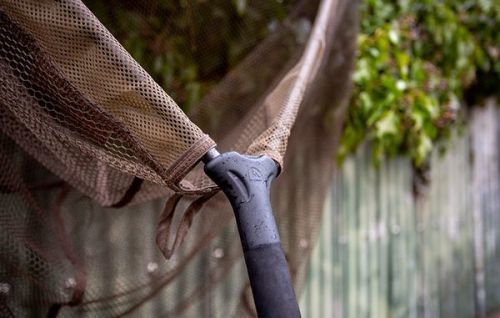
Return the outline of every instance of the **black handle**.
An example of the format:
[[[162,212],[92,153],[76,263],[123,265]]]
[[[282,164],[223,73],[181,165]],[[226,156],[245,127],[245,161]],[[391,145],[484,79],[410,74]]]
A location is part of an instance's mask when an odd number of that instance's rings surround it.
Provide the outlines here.
[[[291,281],[286,260],[280,243],[265,245],[249,250],[245,252],[245,260],[250,279],[254,299],[259,317],[300,317],[299,309]]]
[[[262,318],[275,317],[295,318],[300,317],[300,313],[287,264],[272,211],[269,194],[271,183],[278,173],[278,168],[276,164],[271,158],[264,156],[255,157],[241,155],[235,152],[230,152],[211,158],[206,162],[205,171],[210,178],[221,188],[228,198],[234,210],[244,254],[255,304],[258,316]]]

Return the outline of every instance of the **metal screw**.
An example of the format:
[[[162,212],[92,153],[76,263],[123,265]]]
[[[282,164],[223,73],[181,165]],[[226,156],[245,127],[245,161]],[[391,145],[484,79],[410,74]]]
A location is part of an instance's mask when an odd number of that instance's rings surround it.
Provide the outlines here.
[[[149,262],[147,265],[147,271],[150,275],[151,274],[158,270],[158,264],[155,262]]]
[[[65,283],[65,288],[70,289],[76,287],[76,280],[73,278],[71,277],[67,279]]]
[[[217,259],[220,259],[224,257],[224,253],[225,254],[223,249],[221,248],[215,248],[212,254],[213,257]]]
[[[10,284],[6,283],[0,283],[0,294],[8,294],[10,292],[10,288],[11,288]]]

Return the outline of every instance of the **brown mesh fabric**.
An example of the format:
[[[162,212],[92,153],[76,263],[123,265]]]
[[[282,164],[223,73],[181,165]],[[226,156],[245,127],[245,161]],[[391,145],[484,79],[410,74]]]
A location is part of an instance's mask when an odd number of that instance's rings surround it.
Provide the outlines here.
[[[1,1],[1,8],[4,12],[2,20],[3,52],[5,59],[17,80],[17,84],[11,80],[5,82],[14,99],[27,94],[25,107],[46,115],[42,123],[46,139],[45,144],[60,142],[55,148],[76,148],[75,153],[90,154],[90,166],[98,166],[98,162],[104,163],[105,169],[97,167],[85,168],[89,162],[68,163],[65,170],[74,170],[75,166],[82,167],[79,175],[72,176],[73,184],[85,192],[85,186],[95,187],[101,183],[100,176],[109,181],[107,169],[111,167],[159,184],[166,184],[175,188],[176,184],[214,143],[199,128],[194,125],[172,100],[131,57],[80,1]],[[65,156],[65,150],[50,149],[55,159]],[[114,184],[107,184],[98,190],[113,189]],[[103,204],[110,204],[100,196],[94,197]],[[95,170],[103,170],[101,175],[95,175]],[[60,131],[59,136],[53,136],[55,130]]]
[[[204,174],[201,165],[195,166],[203,154],[217,142],[220,151],[234,150],[251,154],[268,154],[282,164],[282,172],[273,187],[272,198],[284,247],[295,282],[300,286],[307,258],[313,246],[323,202],[334,164],[333,158],[350,89],[349,80],[354,56],[357,26],[356,3],[337,0],[311,1],[292,1],[287,16],[257,43],[248,43],[249,52],[227,71],[186,116],[169,96],[171,88],[158,86],[79,0],[0,0],[0,316],[66,316],[113,317],[129,314],[135,317],[243,317],[253,315],[251,295],[230,206]],[[247,3],[254,12],[263,12],[272,6],[273,1],[257,0]],[[133,5],[145,7],[142,13],[152,15],[160,2],[148,0]],[[201,2],[205,6],[232,6],[232,1]],[[223,36],[212,32],[208,24],[205,36]],[[246,24],[243,16],[230,23]],[[171,36],[183,36],[182,32],[172,29]],[[208,57],[202,67],[211,68]],[[166,262],[161,252],[172,257]],[[270,21],[262,19],[262,28]]]

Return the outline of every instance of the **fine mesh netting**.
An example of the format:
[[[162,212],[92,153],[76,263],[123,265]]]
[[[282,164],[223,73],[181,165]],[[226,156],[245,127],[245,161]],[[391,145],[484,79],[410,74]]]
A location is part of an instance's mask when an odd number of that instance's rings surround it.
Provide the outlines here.
[[[230,207],[213,183],[205,176],[199,159],[216,144],[221,151],[234,150],[249,154],[267,154],[281,164],[283,170],[272,191],[272,199],[292,275],[299,286],[308,254],[312,247],[324,197],[334,164],[334,156],[350,86],[349,79],[354,56],[357,27],[356,4],[335,0],[313,1],[290,1],[281,20],[271,20],[274,1],[249,1],[248,13],[219,24],[218,9],[232,7],[232,1],[201,1],[183,28],[168,25],[169,16],[190,8],[164,1],[123,2],[134,12],[134,19],[152,27],[151,22],[165,24],[165,36],[191,41],[192,54],[200,66],[200,72],[211,84],[200,100],[190,105],[186,115],[173,99],[183,100],[174,84],[162,83],[163,88],[133,59],[97,18],[103,8],[95,7],[93,13],[80,0],[0,0],[0,316],[117,316],[128,314],[135,316],[244,316],[253,314],[252,300]],[[236,59],[220,66],[210,56],[217,49],[209,39],[234,36],[237,32],[242,48]],[[207,27],[191,32],[191,26],[201,24]],[[199,22],[206,15],[214,20]]]

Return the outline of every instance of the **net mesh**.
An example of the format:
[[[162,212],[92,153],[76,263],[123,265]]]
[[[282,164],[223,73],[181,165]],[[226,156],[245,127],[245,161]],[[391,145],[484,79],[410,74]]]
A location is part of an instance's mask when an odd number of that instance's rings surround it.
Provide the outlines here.
[[[182,98],[173,86],[160,87],[119,43],[84,4],[77,0],[49,1],[18,1],[0,0],[0,242],[0,311],[2,316],[51,315],[117,316],[127,314],[138,316],[245,316],[253,314],[251,295],[230,206],[207,177],[198,163],[202,155],[217,143],[218,149],[269,155],[281,164],[283,171],[271,193],[284,246],[295,283],[299,286],[308,254],[312,247],[325,194],[334,163],[333,158],[350,89],[349,78],[354,57],[357,27],[356,4],[343,1],[292,1],[282,22],[270,24],[269,13],[274,5],[269,1],[255,1],[248,10],[262,15],[251,24],[242,16],[217,25],[217,19],[202,22],[197,36],[173,26],[166,27],[166,36],[196,40],[193,56],[201,61],[201,73],[214,83],[200,101],[190,105],[187,116],[169,96]],[[216,48],[205,38],[230,37],[233,28],[243,40],[242,57],[222,68],[209,57]],[[160,11],[174,13],[187,8],[160,1],[126,2],[122,5],[132,7],[136,18],[145,21],[167,21],[167,16],[152,17]],[[233,6],[231,1],[201,2],[186,25],[201,18],[200,10]],[[256,24],[268,30],[258,36],[244,37],[255,31]]]

